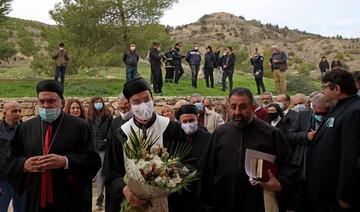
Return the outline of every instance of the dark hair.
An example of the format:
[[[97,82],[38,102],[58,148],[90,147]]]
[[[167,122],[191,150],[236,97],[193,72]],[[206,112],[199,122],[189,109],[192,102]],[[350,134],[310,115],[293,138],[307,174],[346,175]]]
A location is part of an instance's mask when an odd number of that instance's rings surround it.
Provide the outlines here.
[[[328,58],[326,56],[322,56],[321,59]]]
[[[212,51],[212,47],[211,46],[207,46],[207,50],[208,48],[211,52]]]
[[[284,115],[282,110],[279,105],[280,104],[274,103],[271,104],[267,106],[269,107],[266,108],[275,107],[276,109],[276,110],[280,117],[284,117],[282,116]]]
[[[253,96],[250,90],[246,88],[243,88],[239,87],[241,88],[236,88],[230,91],[229,95],[229,99],[234,95],[243,96],[247,96],[249,98],[249,102],[252,106],[253,102]]]
[[[340,88],[342,93],[343,93],[350,96],[356,94],[358,90],[356,86],[355,80],[352,74],[349,72],[343,69],[340,68],[338,69],[327,72],[326,73],[324,77],[322,79],[323,83],[329,82],[330,83],[334,85],[338,85]]]
[[[158,42],[154,42],[153,41],[152,46],[157,46],[161,44]]]
[[[227,48],[231,51],[233,51],[232,47],[230,46],[228,47]]]
[[[81,113],[80,114],[80,118],[85,119],[85,110],[83,105],[79,99],[68,99],[66,102],[65,109],[64,107],[64,112],[70,114],[70,108],[73,103],[77,103],[79,105]]]
[[[106,107],[104,102],[102,98],[98,96],[94,97],[93,96],[90,100],[87,112],[86,117],[88,120],[89,121],[94,121],[97,116],[101,117],[102,120],[106,119],[111,117],[111,111],[107,108]],[[103,104],[103,108],[99,111],[96,111],[94,105],[95,101],[97,100],[100,99]]]
[[[360,80],[360,71],[355,71],[353,72],[353,76],[355,80],[355,81],[359,82]]]
[[[59,45],[60,47],[64,47],[65,46],[64,42],[60,42]]]

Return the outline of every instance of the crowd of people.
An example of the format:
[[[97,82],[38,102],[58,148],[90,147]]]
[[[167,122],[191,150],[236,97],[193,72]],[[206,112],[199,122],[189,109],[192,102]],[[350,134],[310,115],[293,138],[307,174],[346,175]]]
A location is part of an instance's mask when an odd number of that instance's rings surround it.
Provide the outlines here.
[[[0,211],[7,211],[10,201],[13,200],[14,211],[92,211],[92,182],[96,181],[96,206],[99,210],[105,206],[105,211],[120,211],[121,204],[125,199],[132,207],[141,206],[145,201],[133,193],[124,180],[126,173],[124,166],[124,156],[120,139],[129,137],[130,127],[147,135],[158,136],[158,144],[166,148],[171,142],[179,143],[186,142],[192,146],[190,163],[201,172],[200,179],[192,184],[188,191],[172,194],[168,198],[168,211],[227,211],[283,211],[292,210],[297,212],[308,211],[360,211],[360,185],[360,136],[358,128],[360,121],[360,72],[351,73],[341,69],[335,69],[325,73],[322,79],[322,88],[308,96],[299,93],[290,97],[286,92],[274,96],[269,92],[264,92],[257,100],[247,88],[233,88],[224,102],[214,105],[211,98],[194,94],[187,100],[179,100],[174,106],[164,105],[157,115],[154,109],[155,104],[151,88],[144,78],[135,78],[125,83],[118,101],[118,116],[113,118],[102,97],[92,97],[86,109],[79,99],[69,99],[65,101],[63,85],[55,80],[42,80],[36,86],[38,105],[38,116],[25,122],[21,123],[21,105],[15,101],[5,102],[3,112],[4,118],[0,125],[0,186],[2,195],[0,199]],[[249,178],[246,168],[246,155],[249,150],[255,150],[275,157],[274,161],[277,171],[266,170],[269,177],[267,181]],[[129,74],[134,71],[130,67]]]
[[[192,87],[196,89],[201,65],[204,78],[206,83],[206,87],[213,88],[217,84],[222,84],[222,90],[224,93],[227,89],[227,78],[229,82],[229,92],[233,87],[233,77],[235,69],[236,57],[231,46],[224,48],[222,54],[220,50],[213,51],[213,47],[208,45],[202,61],[199,43],[194,43],[191,49],[183,55],[180,51],[183,43],[177,42],[174,47],[164,52],[161,49],[161,43],[154,41],[146,57],[150,64],[151,74],[150,78],[154,93],[160,96],[162,95],[163,82],[178,84],[184,73],[183,64],[183,59],[189,65]],[[277,94],[287,93],[286,74],[288,67],[287,54],[276,45],[271,46],[271,55],[268,64],[272,72]],[[140,76],[138,72],[139,55],[136,50],[136,43],[130,43],[123,54],[122,60],[125,65],[126,81],[130,81]],[[263,79],[265,70],[264,65],[264,58],[259,47],[255,47],[254,53],[250,58],[250,62],[253,68],[253,74],[255,81],[258,95],[267,91]],[[64,87],[66,68],[70,59],[69,54],[65,48],[65,45],[62,41],[52,55],[55,65],[55,80],[60,80]],[[335,56],[331,64],[327,61],[327,56],[322,56],[319,66],[321,78],[329,71],[342,68],[342,64],[338,57]],[[163,79],[163,69],[165,69],[165,79]]]

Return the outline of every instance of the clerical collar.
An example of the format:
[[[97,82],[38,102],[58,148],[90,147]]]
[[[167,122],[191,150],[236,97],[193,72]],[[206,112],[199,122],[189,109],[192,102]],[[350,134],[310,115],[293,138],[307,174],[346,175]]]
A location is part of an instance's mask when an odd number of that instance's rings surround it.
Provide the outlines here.
[[[288,107],[287,109],[283,111],[284,116],[288,113],[290,109]]]
[[[151,127],[154,123],[156,121],[156,117],[157,117],[155,113],[153,113],[152,118],[145,124],[142,123],[137,120],[135,116],[133,118],[135,124],[138,128],[143,129],[143,128],[147,129]]]
[[[271,121],[271,126],[275,127],[279,122],[280,122],[281,118],[279,115],[275,120]]]

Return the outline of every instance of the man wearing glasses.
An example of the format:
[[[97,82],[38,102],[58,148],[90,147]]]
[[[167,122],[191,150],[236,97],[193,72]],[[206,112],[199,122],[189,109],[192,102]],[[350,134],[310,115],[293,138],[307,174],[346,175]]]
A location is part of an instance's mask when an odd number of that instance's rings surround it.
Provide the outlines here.
[[[358,180],[360,176],[359,162],[360,150],[360,98],[356,95],[357,90],[354,78],[350,72],[342,70],[334,70],[330,72],[327,72],[323,78],[323,84],[322,89],[324,94],[333,107],[319,127],[311,144],[307,174],[307,189],[309,197],[313,205],[314,211],[359,211],[360,207],[360,181]]]

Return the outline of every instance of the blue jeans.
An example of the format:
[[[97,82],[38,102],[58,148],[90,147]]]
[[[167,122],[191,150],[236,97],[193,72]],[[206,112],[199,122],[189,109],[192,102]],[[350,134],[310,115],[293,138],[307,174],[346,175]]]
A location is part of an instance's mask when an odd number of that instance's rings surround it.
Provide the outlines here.
[[[126,82],[133,80],[137,75],[137,67],[126,67]]]
[[[192,87],[197,88],[197,79],[200,66],[198,65],[190,65],[191,72],[192,86]]]
[[[25,210],[25,194],[20,197],[16,194],[13,188],[10,184],[10,183],[4,180],[0,180],[0,188],[2,189],[3,193],[3,194],[0,198],[0,212],[7,212],[11,199],[13,202],[13,212],[24,212]]]

